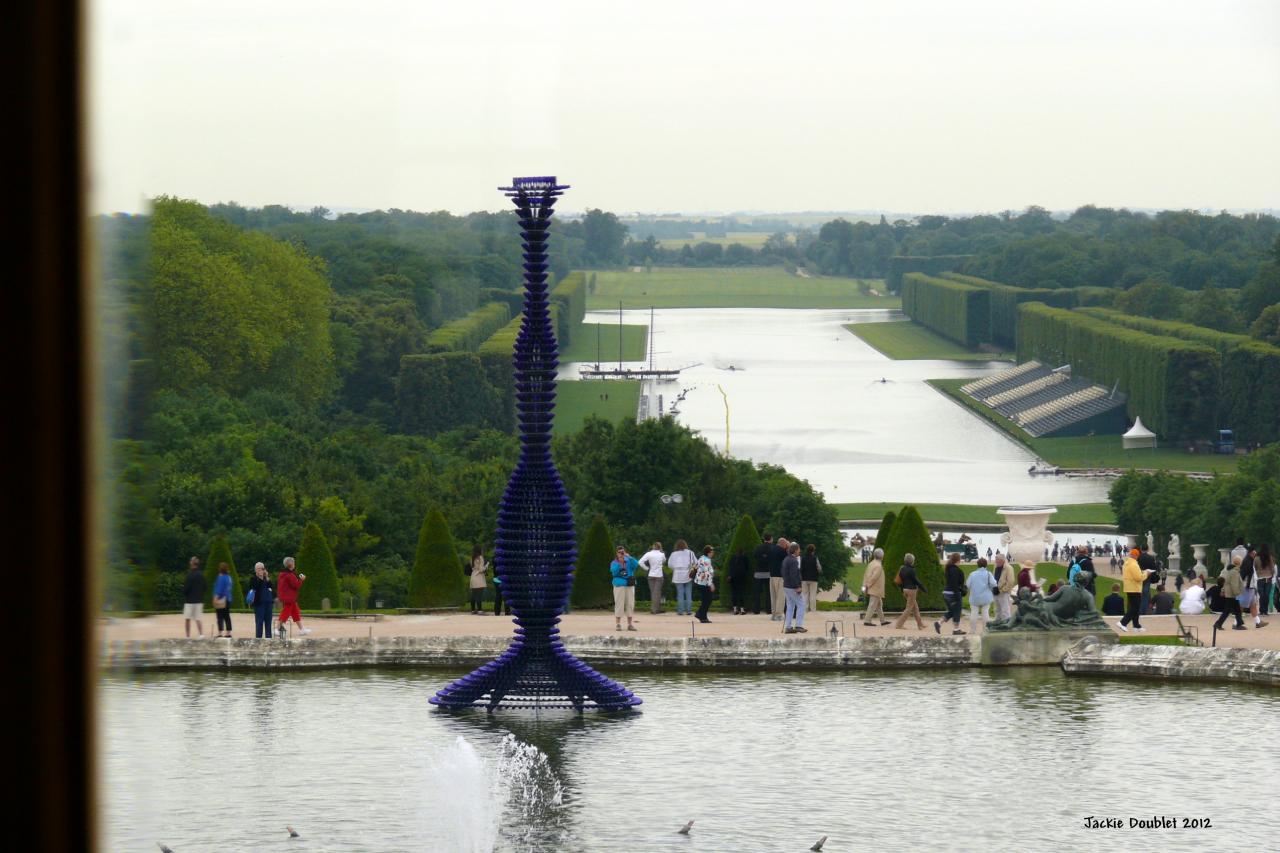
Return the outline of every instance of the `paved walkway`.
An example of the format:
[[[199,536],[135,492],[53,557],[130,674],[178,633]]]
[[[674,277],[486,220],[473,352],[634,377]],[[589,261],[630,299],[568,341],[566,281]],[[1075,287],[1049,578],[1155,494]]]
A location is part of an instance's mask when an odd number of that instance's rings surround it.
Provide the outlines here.
[[[476,616],[466,613],[433,615],[387,616],[376,622],[343,618],[308,618],[303,621],[315,637],[465,636],[470,635],[509,636],[514,626],[510,617],[496,617],[489,612]],[[696,627],[696,636],[750,638],[782,637],[782,622],[771,622],[767,615],[747,615],[711,614],[712,623],[704,625],[670,611],[656,616],[645,612],[636,614],[637,631],[624,636],[689,637]],[[107,640],[133,640],[183,637],[183,622],[180,613],[132,619],[101,620],[102,637]],[[891,626],[866,627],[860,623],[860,611],[818,611],[805,616],[810,638],[828,629],[827,620],[842,621],[845,636],[870,636],[919,635],[914,625],[897,631]],[[1280,617],[1273,613],[1263,628],[1242,631],[1227,629],[1218,633],[1218,646],[1270,649],[1280,649]],[[563,634],[588,636],[614,634],[614,621],[610,612],[576,612],[564,617],[560,626]],[[1173,616],[1149,616],[1142,619],[1147,635],[1176,635],[1177,627]],[[1218,614],[1183,617],[1184,624],[1196,627],[1206,646],[1212,641],[1212,625]],[[234,636],[252,637],[253,621],[249,614],[233,614]],[[926,617],[925,634],[934,635],[932,620]],[[212,616],[204,621],[207,634],[214,630]],[[1107,617],[1107,623],[1114,625],[1119,619]],[[967,615],[961,628],[969,630]],[[949,635],[949,628],[943,626],[943,635]]]

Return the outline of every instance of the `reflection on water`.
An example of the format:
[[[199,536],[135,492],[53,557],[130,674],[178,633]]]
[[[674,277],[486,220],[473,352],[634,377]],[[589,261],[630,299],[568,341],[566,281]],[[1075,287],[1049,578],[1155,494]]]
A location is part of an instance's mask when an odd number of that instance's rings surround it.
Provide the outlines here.
[[[102,689],[102,791],[106,850],[147,850],[162,840],[181,853],[230,850],[349,851],[485,849],[543,851],[661,850],[800,851],[826,833],[828,851],[1123,849],[1137,850],[1264,849],[1271,830],[1239,788],[1241,773],[1253,773],[1256,756],[1225,760],[1222,733],[1241,732],[1236,747],[1272,727],[1275,693],[1253,688],[1066,677],[1054,668],[786,674],[630,673],[627,681],[646,700],[643,714],[620,716],[441,714],[425,700],[455,673],[376,670],[303,674],[193,673],[105,679]],[[1153,814],[1211,817],[1211,831],[1113,832],[1104,839],[1079,827],[1085,815],[1149,817]],[[674,832],[689,819],[696,820],[692,838]],[[303,838],[288,841],[285,824],[296,826]]]
[[[737,457],[778,464],[810,482],[832,502],[897,501],[976,504],[1104,502],[1109,481],[1031,477],[1026,472],[1035,460],[1031,453],[924,383],[935,378],[977,378],[1008,366],[1003,363],[889,360],[843,328],[843,324],[901,319],[901,312],[881,310],[669,309],[655,311],[657,365],[671,367],[699,362],[674,383],[649,384],[669,404],[683,387],[691,389],[680,407],[679,420],[700,432],[716,448],[725,444],[725,407],[717,383],[726,391],[730,409],[730,451]],[[623,312],[626,323],[648,324],[648,311]],[[617,312],[590,312],[588,322],[617,322]],[[563,365],[561,378],[577,378],[577,365]]]

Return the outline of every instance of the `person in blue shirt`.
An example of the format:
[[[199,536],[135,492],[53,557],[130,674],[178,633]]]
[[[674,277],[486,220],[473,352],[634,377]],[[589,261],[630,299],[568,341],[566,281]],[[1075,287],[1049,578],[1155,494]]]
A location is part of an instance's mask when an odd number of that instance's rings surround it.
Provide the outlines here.
[[[229,567],[226,562],[221,562],[218,569],[219,573],[214,583],[213,590],[213,599],[217,624],[217,637],[222,638],[232,638],[232,627],[230,613],[230,601],[232,593],[232,581]]]
[[[255,622],[255,637],[259,639],[263,638],[272,639],[272,621],[274,597],[270,579],[265,566],[261,561],[254,566],[255,572],[250,582],[250,589],[246,595],[247,601],[254,610]]]
[[[615,558],[610,565],[614,599],[614,612],[617,631],[622,631],[621,619],[625,614],[627,621],[627,631],[637,631],[633,619],[635,600],[635,579],[639,564],[637,560],[629,555],[624,547],[617,547]]]

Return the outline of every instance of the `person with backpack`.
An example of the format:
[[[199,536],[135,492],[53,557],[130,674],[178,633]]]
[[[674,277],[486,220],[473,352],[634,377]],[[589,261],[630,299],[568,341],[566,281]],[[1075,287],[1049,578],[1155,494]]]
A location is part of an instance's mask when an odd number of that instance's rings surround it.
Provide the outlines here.
[[[979,633],[979,622],[985,629],[988,607],[994,599],[997,586],[997,582],[992,574],[987,568],[987,560],[979,557],[976,570],[968,576],[966,583],[971,611],[971,632],[975,634]]]
[[[1076,575],[1083,571],[1089,573],[1089,578],[1085,587],[1090,593],[1096,596],[1096,573],[1093,562],[1086,545],[1082,545],[1077,548],[1077,552],[1072,561],[1068,570],[1067,584],[1073,586]]]

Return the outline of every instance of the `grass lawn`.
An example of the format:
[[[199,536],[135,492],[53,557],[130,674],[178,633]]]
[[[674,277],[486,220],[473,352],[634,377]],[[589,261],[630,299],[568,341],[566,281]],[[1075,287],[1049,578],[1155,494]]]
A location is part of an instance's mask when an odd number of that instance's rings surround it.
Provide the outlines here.
[[[997,507],[989,506],[946,504],[914,504],[926,522],[1004,524],[1004,518],[996,512]],[[1077,524],[1115,524],[1115,517],[1108,503],[1091,503],[1093,504],[1058,505],[1058,512],[1051,517],[1051,524],[1058,526]],[[842,503],[834,505],[841,519],[881,519],[887,511],[901,512],[903,503]]]
[[[617,323],[581,323],[572,330],[571,343],[559,354],[560,363],[577,362],[595,362],[597,357],[597,327],[599,331],[599,352],[604,362],[617,361],[619,350],[619,327]],[[643,361],[647,356],[647,326],[633,325],[622,325],[622,357],[624,361]]]
[[[596,271],[596,290],[587,297],[588,310],[616,309],[620,300],[626,309],[661,308],[738,307],[759,308],[899,308],[899,297],[869,295],[863,291],[863,286],[883,291],[883,281],[818,276],[801,278],[778,267],[706,268],[654,267],[651,272]]]
[[[635,418],[641,389],[640,381],[628,380],[595,381],[563,380],[557,383],[556,408],[553,435],[570,434],[579,430],[588,416],[593,415],[613,421]],[[608,400],[602,399],[602,395],[608,395]]]
[[[888,322],[844,325],[846,329],[889,358],[898,360],[937,359],[973,361],[1013,360],[1010,353],[977,352],[950,340],[912,321]]]
[[[734,243],[758,249],[765,244],[771,234],[764,232],[728,232],[727,237],[707,237],[705,232],[694,231],[692,238],[666,238],[658,240],[658,244],[661,248],[678,250],[687,244],[692,246],[702,242],[714,243],[726,246]]]
[[[1050,464],[1066,468],[1140,468],[1223,473],[1236,471],[1238,457],[1213,454],[1190,454],[1180,449],[1167,448],[1124,450],[1118,435],[1047,438],[1033,438],[1006,417],[960,393],[959,388],[970,380],[963,379],[929,380],[929,384],[992,423],[1025,445]]]

